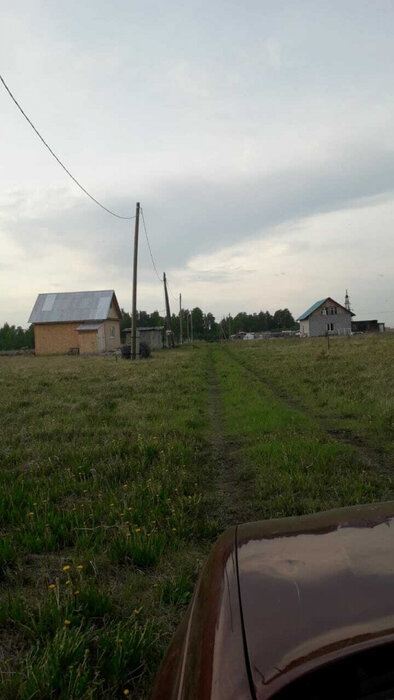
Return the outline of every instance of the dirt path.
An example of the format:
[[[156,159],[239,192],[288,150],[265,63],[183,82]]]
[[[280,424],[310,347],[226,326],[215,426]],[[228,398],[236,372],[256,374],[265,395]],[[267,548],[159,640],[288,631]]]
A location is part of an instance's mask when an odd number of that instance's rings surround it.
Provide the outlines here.
[[[223,529],[227,527],[241,522],[257,520],[263,518],[262,507],[257,504],[254,486],[254,472],[252,467],[245,464],[241,454],[241,445],[236,442],[225,437],[225,433],[220,386],[212,350],[209,349],[209,373],[208,377],[209,393],[209,409],[211,421],[211,433],[210,437],[211,453],[215,476],[215,515]]]
[[[327,423],[329,419],[323,418],[315,414],[313,410],[302,405],[302,404],[278,389],[273,383],[266,379],[261,377],[258,372],[251,368],[226,347],[222,348],[231,358],[236,363],[250,374],[265,388],[272,392],[274,397],[285,405],[307,415],[318,423],[327,435],[327,439],[353,447],[356,451],[360,459],[366,466],[393,473],[394,467],[394,460],[391,456],[368,445],[366,441],[352,433],[349,429],[328,427]]]

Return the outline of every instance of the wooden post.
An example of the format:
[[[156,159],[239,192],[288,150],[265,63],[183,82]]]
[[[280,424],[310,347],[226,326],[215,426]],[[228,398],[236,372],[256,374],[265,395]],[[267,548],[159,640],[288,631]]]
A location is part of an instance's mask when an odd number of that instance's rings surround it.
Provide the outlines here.
[[[137,327],[136,308],[137,286],[137,272],[138,250],[139,221],[140,211],[140,203],[137,201],[136,208],[135,228],[134,239],[134,248],[133,271],[133,287],[132,310],[132,322],[131,345],[131,357],[134,361],[136,358],[136,331]]]
[[[191,340],[192,345],[193,343],[193,324],[192,311],[190,314],[190,324]]]
[[[167,286],[166,275],[164,271],[163,275],[164,291],[165,295],[166,321],[167,331],[171,332],[171,320],[169,300]],[[175,344],[174,342],[173,333],[166,333],[167,343],[167,347],[173,348]]]
[[[180,345],[184,344],[183,343],[183,336],[182,317],[182,297],[180,293],[179,295],[179,301],[180,307],[179,311],[180,323]]]

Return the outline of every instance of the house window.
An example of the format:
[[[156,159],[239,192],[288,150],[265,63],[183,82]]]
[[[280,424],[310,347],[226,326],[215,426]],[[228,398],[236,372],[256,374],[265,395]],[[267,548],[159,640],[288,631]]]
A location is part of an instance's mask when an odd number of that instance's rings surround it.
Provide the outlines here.
[[[110,338],[113,339],[115,338],[115,328],[116,327],[112,326],[110,328]]]
[[[334,329],[334,324],[332,323],[327,323],[327,331],[333,331]]]
[[[325,308],[324,308],[321,310],[321,314],[324,315],[328,314],[327,313],[327,309]]]
[[[332,307],[328,307],[328,312],[330,315],[334,315],[337,314],[337,307],[334,307],[330,306]]]

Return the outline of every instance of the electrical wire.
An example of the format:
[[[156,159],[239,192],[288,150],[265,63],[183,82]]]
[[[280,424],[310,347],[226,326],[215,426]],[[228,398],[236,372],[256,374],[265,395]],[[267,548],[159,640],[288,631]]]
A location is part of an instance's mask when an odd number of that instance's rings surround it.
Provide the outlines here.
[[[102,204],[85,189],[61,161],[41,135],[24,111],[14,96],[1,75],[0,74],[0,79],[9,95],[15,104],[41,141],[62,168],[74,182],[91,200],[108,213],[117,218],[121,219],[130,220],[135,219],[135,216],[122,216],[114,212]]]
[[[145,234],[152,263],[154,270],[159,281],[161,283],[163,282],[163,278],[159,275],[153,256],[149,240],[144,216],[143,209],[141,206],[140,209],[142,217],[143,226]]]

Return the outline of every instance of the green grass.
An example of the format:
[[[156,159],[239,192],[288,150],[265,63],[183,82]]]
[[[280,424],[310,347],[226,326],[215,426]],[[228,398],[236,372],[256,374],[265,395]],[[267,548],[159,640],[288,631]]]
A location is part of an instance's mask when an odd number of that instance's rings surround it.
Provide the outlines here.
[[[387,453],[387,468],[372,461],[367,452],[360,450],[357,444],[344,444],[335,439],[310,412],[295,407],[292,402],[301,400],[296,388],[304,387],[310,374],[310,352],[317,359],[321,353],[321,341],[317,338],[317,342],[306,345],[282,342],[239,343],[218,348],[213,351],[223,399],[224,423],[228,438],[237,442],[239,458],[252,468],[251,477],[254,481],[255,508],[261,518],[288,516],[323,510],[329,508],[392,498],[394,494],[394,483],[392,465],[393,449]],[[376,442],[376,426],[382,426],[380,411],[382,403],[393,406],[387,393],[383,401],[380,386],[380,368],[376,372],[376,358],[369,357],[369,397],[368,420],[362,424],[370,426],[371,444]],[[324,393],[319,384],[319,377],[326,387],[341,386],[347,381],[352,365],[361,364],[356,352],[363,347],[355,343],[353,357],[345,356],[347,361],[324,363],[325,374],[318,373],[313,375],[320,396]],[[330,410],[337,415],[343,408],[344,396],[332,389],[326,392]],[[363,386],[352,378],[352,405],[355,412],[357,389],[363,396]],[[345,338],[333,347],[337,358],[350,347]],[[287,391],[292,403],[288,403],[271,388],[275,381],[278,389]],[[393,437],[387,427],[383,435],[383,443],[388,448]],[[394,343],[389,343],[384,347],[387,354],[394,348]],[[369,347],[372,352],[375,348],[375,339],[371,339]],[[381,396],[372,403],[371,398],[375,393]],[[307,394],[311,406],[313,390]],[[359,401],[359,412],[363,413],[364,405]],[[340,430],[341,422],[337,417],[336,427]]]
[[[393,497],[393,438],[394,338],[389,337],[334,339],[327,354],[326,340],[288,341],[210,345],[158,353],[150,360],[133,363],[107,358],[59,357],[3,357],[0,363],[0,595],[0,696],[6,700],[121,698],[127,688],[133,698],[146,698],[159,661],[191,597],[200,566],[221,526],[232,523],[231,501],[240,499],[239,517],[251,498],[258,518],[284,516]],[[226,482],[226,463],[233,474]]]
[[[0,672],[1,698],[68,698],[121,697],[126,687],[134,697],[145,697],[150,678],[189,599],[199,564],[215,531],[207,527],[205,497],[211,466],[201,463],[200,455],[206,451],[207,410],[205,350],[162,353],[148,362],[129,363],[109,358],[2,358],[0,370],[0,409],[2,422],[0,513],[2,536],[0,543],[0,642],[5,650]]]

